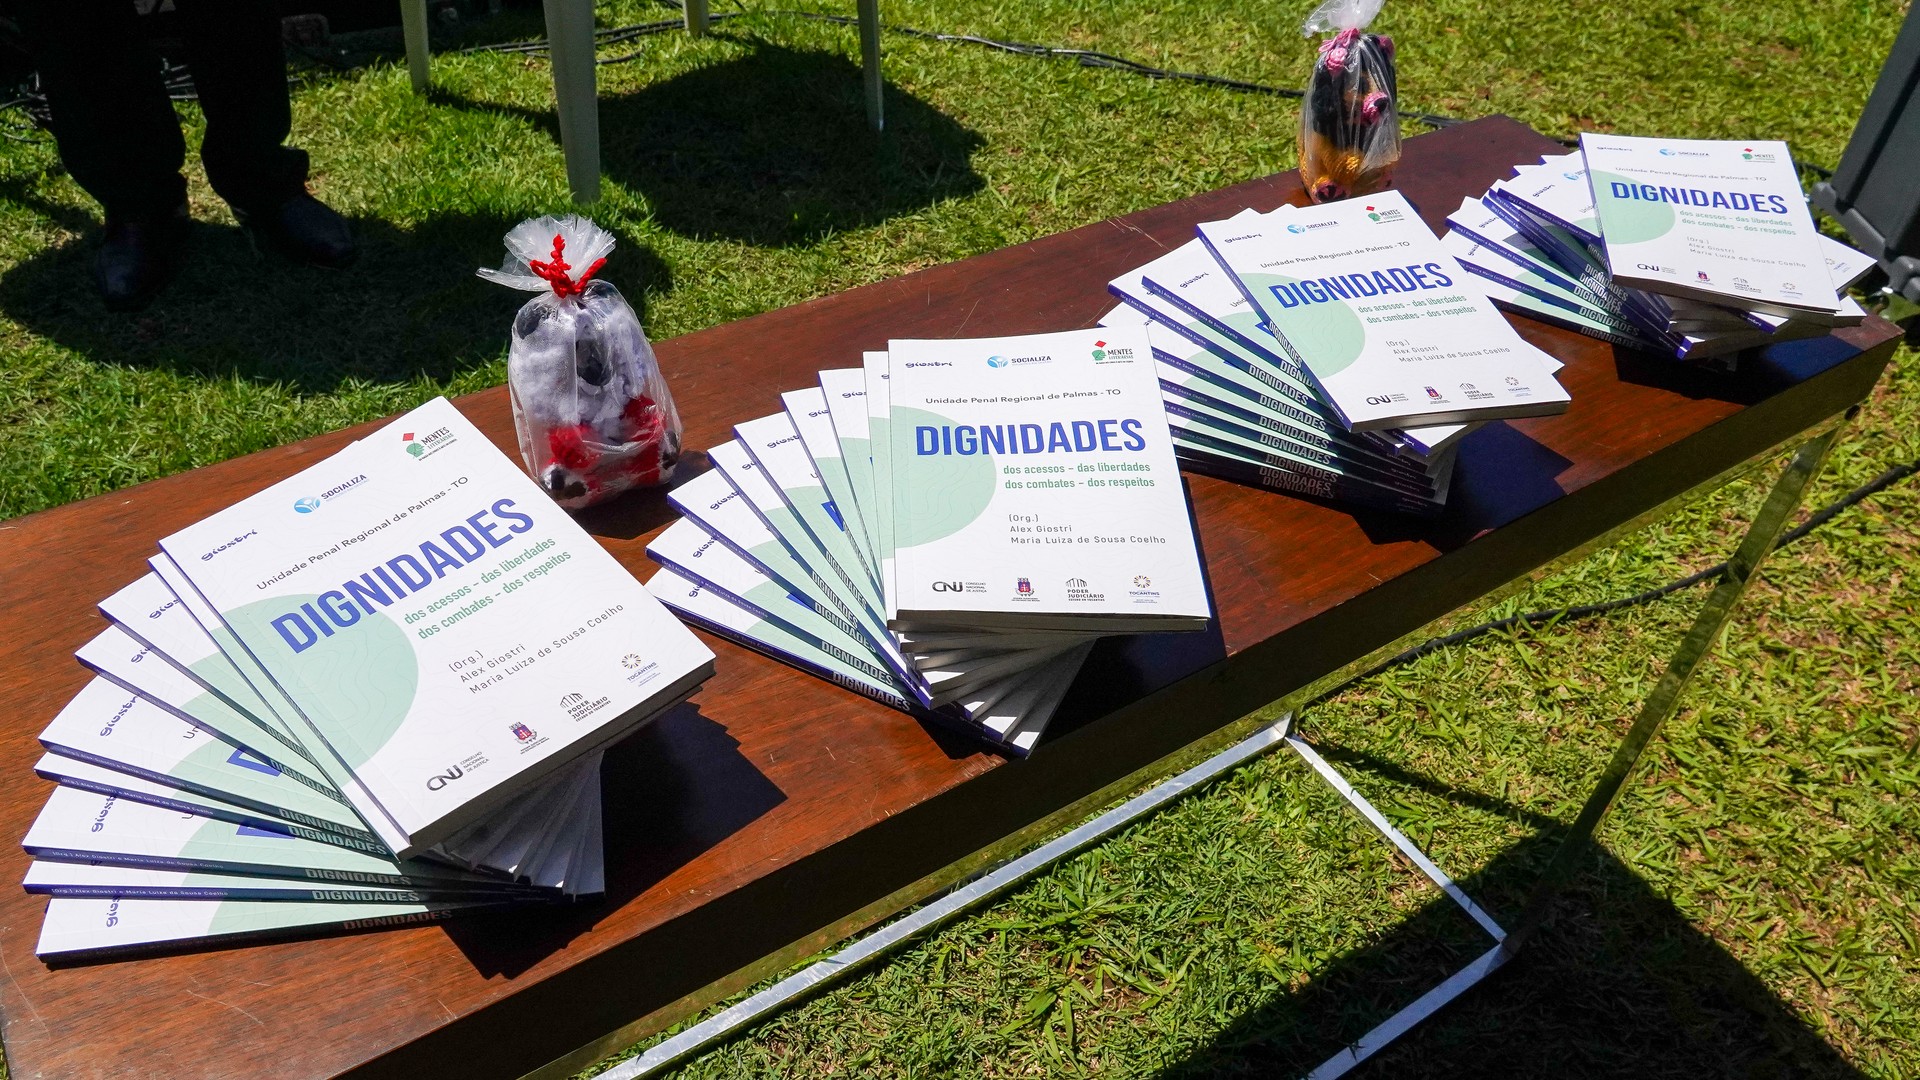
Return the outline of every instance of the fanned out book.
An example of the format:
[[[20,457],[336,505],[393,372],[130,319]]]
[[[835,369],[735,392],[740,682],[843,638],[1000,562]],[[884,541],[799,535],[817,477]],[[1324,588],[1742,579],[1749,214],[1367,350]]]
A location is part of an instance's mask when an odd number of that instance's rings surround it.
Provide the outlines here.
[[[1737,368],[1739,353],[1861,322],[1866,312],[1844,292],[1874,265],[1866,256],[1815,231],[1784,143],[1648,139],[1587,135],[1580,152],[1545,157],[1461,205],[1449,218],[1448,248],[1498,306],[1610,342],[1721,370]]]
[[[50,963],[108,959],[301,935],[409,925],[505,907],[543,904],[605,892],[600,763],[605,748],[686,698],[712,673],[712,653],[444,399],[435,399],[302,472],[169,537],[133,582],[99,604],[109,625],[76,654],[95,675],[46,727],[36,774],[57,784],[22,844],[33,857],[23,886],[49,898],[38,954]]]
[[[1185,468],[1246,484],[1353,506],[1431,517],[1444,509],[1461,440],[1486,420],[1563,412],[1569,399],[1554,377],[1561,364],[1519,337],[1400,195],[1389,191],[1369,200],[1260,213],[1250,209],[1221,221],[1198,224],[1195,239],[1109,282],[1109,290],[1122,304],[1101,318],[1102,329],[1138,331],[1146,336],[1177,459]]]
[[[1034,747],[1100,635],[1201,629],[1211,616],[1191,523],[1148,347],[1138,326],[1015,338],[891,342],[888,350],[864,354],[862,367],[822,371],[816,385],[781,394],[782,411],[735,426],[735,439],[709,450],[714,469],[675,488],[668,497],[684,516],[654,539],[647,552],[662,567],[647,586],[688,622],[874,700],[1022,756]]]

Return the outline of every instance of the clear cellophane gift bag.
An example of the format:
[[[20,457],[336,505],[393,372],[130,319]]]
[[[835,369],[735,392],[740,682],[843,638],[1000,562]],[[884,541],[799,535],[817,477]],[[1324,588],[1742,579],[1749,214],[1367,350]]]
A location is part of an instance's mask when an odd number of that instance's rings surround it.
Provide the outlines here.
[[[1396,100],[1395,46],[1389,37],[1365,32],[1384,0],[1326,0],[1306,21],[1303,28],[1307,35],[1332,33],[1320,45],[1302,105],[1300,172],[1309,195],[1316,204],[1379,191],[1389,186],[1401,149]]]
[[[482,278],[537,294],[520,309],[513,324],[508,364],[508,382],[521,454],[529,473],[563,507],[578,510],[634,489],[668,481],[680,455],[682,428],[667,385],[636,314],[613,285],[595,277],[615,244],[612,236],[582,216],[557,217],[547,216],[520,223],[504,237],[508,255],[500,270],[479,269]]]

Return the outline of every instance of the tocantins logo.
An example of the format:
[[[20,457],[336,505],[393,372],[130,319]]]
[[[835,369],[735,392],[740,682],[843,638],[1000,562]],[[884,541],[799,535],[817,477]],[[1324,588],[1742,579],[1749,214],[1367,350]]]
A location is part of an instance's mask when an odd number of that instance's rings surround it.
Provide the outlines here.
[[[636,653],[626,653],[621,660],[621,664],[629,670],[637,670],[646,665],[643,657]]]
[[[309,514],[320,508],[322,502],[318,497],[306,496],[296,500],[293,505],[296,512],[302,514]]]

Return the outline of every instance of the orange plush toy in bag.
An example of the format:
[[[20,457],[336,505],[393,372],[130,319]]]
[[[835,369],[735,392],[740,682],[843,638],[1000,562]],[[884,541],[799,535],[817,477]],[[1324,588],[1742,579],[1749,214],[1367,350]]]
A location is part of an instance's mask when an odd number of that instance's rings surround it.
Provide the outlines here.
[[[1312,201],[1322,203],[1383,190],[1389,185],[1401,152],[1396,100],[1395,46],[1389,37],[1364,32],[1384,0],[1326,0],[1304,23],[1305,34],[1334,32],[1320,46],[1302,105],[1301,176]]]

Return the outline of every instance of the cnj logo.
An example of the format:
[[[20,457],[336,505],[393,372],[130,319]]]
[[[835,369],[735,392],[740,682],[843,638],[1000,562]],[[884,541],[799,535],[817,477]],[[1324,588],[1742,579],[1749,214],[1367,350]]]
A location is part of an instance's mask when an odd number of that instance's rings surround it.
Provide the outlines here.
[[[296,500],[293,505],[296,513],[309,514],[320,508],[322,500],[313,496],[307,496]]]
[[[956,593],[963,591],[963,583],[958,581],[934,581],[931,586],[934,591]]]
[[[427,789],[435,791],[442,790],[451,782],[460,778],[465,774],[460,766],[454,766],[447,770],[434,775],[426,781]]]
[[[988,357],[986,361],[987,365],[991,368],[1004,368],[1011,362],[1004,356],[995,354]]]

